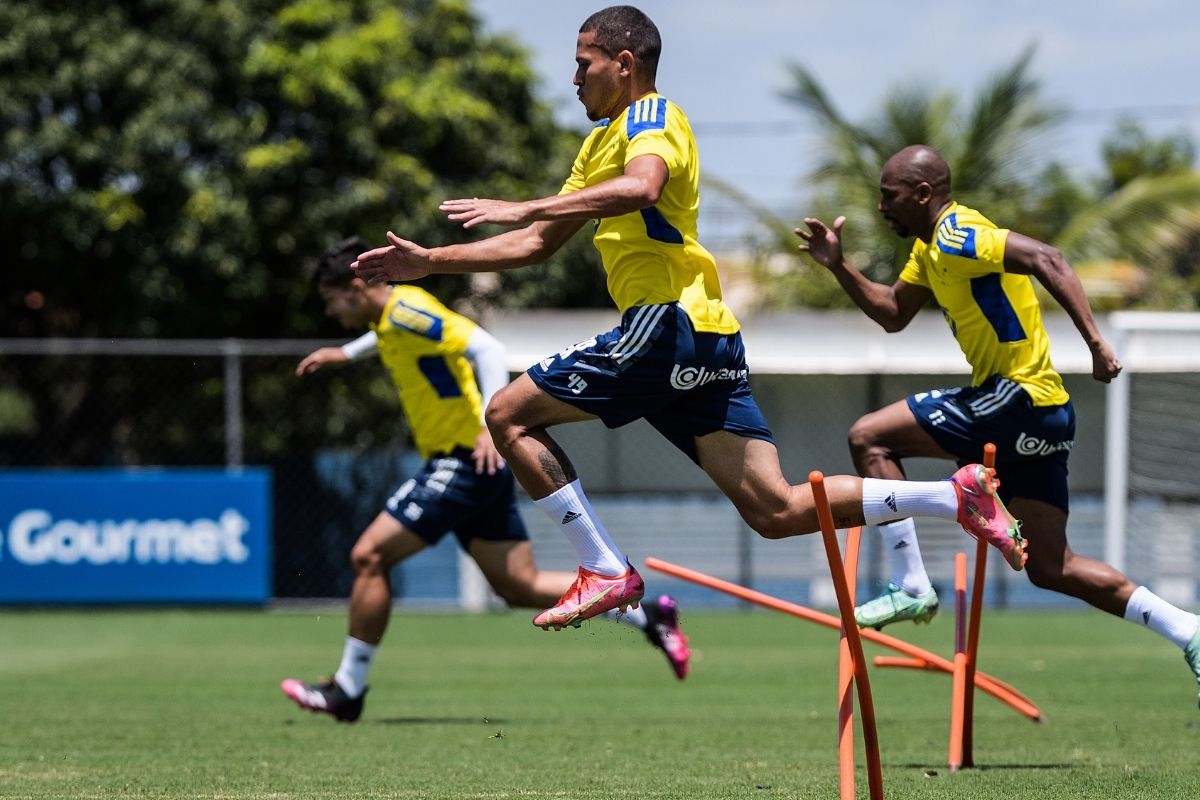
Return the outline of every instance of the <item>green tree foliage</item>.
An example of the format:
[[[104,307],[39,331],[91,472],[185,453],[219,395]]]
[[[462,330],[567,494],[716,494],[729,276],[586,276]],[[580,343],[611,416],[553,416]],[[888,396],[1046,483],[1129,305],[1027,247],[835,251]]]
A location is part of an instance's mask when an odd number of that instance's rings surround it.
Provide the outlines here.
[[[436,212],[438,200],[456,196],[524,196],[556,190],[567,169],[575,138],[560,131],[535,92],[527,54],[510,39],[485,36],[464,2],[425,0],[198,0],[55,3],[10,0],[0,7],[0,243],[6,259],[2,334],[179,337],[304,335],[323,330],[302,267],[332,241],[353,232],[380,243],[387,228],[431,244],[464,237]],[[450,301],[467,289],[460,278],[433,284]],[[532,299],[553,302],[556,297],[531,292]],[[595,267],[592,258],[574,272]]]
[[[0,335],[187,338],[345,336],[323,316],[306,268],[329,244],[354,233],[381,244],[387,229],[429,245],[471,236],[436,212],[439,200],[464,196],[522,197],[557,192],[580,138],[557,127],[536,91],[528,54],[510,38],[485,35],[464,0],[135,0],[127,2],[6,0],[0,8]],[[191,381],[154,382],[151,370],[107,359],[49,360],[36,370],[0,360],[0,385],[11,386],[12,407],[26,410],[6,432],[39,448],[31,463],[161,463],[135,436],[117,440],[160,412],[206,404],[221,396],[222,382],[205,361]],[[373,414],[326,405],[316,393],[299,394],[288,365],[245,375],[248,451],[261,454],[328,442],[339,425],[361,447],[363,430],[394,431],[395,397],[381,370],[378,388],[358,397]],[[489,287],[491,302],[606,305],[603,274],[587,237],[579,237],[550,265],[504,276]],[[220,458],[220,428],[184,424],[169,460]],[[473,290],[466,279],[427,280],[426,285],[451,304]],[[51,443],[52,430],[67,436],[62,447]]]
[[[1025,48],[1013,63],[988,80],[969,101],[926,84],[902,85],[889,90],[878,114],[864,123],[852,123],[842,113],[809,67],[797,64],[789,66],[793,86],[783,96],[810,114],[825,140],[820,163],[811,178],[817,194],[812,212],[830,222],[836,215],[846,215],[848,254],[873,279],[891,284],[911,245],[896,238],[877,212],[879,172],[889,155],[912,143],[933,145],[948,160],[954,179],[956,196],[1006,220],[1023,209],[1023,181],[1041,136],[1061,118],[1062,112],[1041,100],[1039,83],[1030,73],[1033,48]],[[804,258],[791,276],[773,276],[773,303],[847,308],[849,301],[823,269]],[[778,238],[794,250],[793,224],[777,224]],[[780,292],[780,277],[789,285]]]

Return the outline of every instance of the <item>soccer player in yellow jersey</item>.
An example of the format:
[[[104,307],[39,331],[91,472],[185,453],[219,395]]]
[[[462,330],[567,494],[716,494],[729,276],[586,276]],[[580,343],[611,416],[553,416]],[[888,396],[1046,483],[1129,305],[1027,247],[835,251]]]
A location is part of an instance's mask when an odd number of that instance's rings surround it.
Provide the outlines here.
[[[705,470],[753,528],[767,538],[781,538],[820,529],[809,484],[793,486],[783,477],[770,431],[751,394],[738,322],[723,300],[713,257],[697,241],[699,167],[695,143],[685,114],[654,87],[661,44],[656,25],[637,8],[616,5],[593,14],[581,25],[576,44],[575,87],[589,118],[597,124],[585,141],[559,195],[521,202],[474,198],[446,201],[440,208],[468,229],[487,222],[516,228],[475,242],[428,249],[388,232],[390,245],[360,254],[355,271],[370,281],[416,279],[435,272],[491,271],[541,263],[590,221],[621,321],[618,327],[548,356],[495,396],[485,414],[494,439],[526,491],[572,542],[582,562],[576,582],[557,604],[533,618],[536,626],[562,628],[610,609],[637,605],[644,591],[642,580],[592,511],[569,460],[546,430],[553,425],[597,418],[613,428],[643,417]],[[1022,545],[1016,523],[993,494],[989,472],[974,464],[943,482],[865,481],[855,476],[831,476],[825,486],[840,524],[872,523],[912,515],[930,515],[959,520],[972,535],[986,537],[1018,560]]]
[[[1094,379],[1107,383],[1122,371],[1116,355],[1098,331],[1080,282],[1058,250],[1025,235],[997,227],[983,215],[952,200],[950,169],[935,150],[918,144],[899,151],[883,165],[879,210],[897,235],[917,238],[899,278],[891,287],[871,281],[843,258],[841,216],[829,227],[816,218],[805,219],[809,230],[797,229],[801,249],[830,270],[857,305],[889,333],[903,329],[931,297],[938,303],[972,370],[971,386],[921,392],[861,418],[850,431],[850,447],[860,475],[892,479],[905,477],[901,459],[912,456],[972,461],[988,441],[996,444],[1002,498],[1023,523],[1029,542],[1028,574],[1034,585],[1082,599],[1098,608],[1159,633],[1184,650],[1185,658],[1200,682],[1200,618],[1166,602],[1109,565],[1072,552],[1065,533],[1068,514],[1067,461],[1074,437],[1075,413],[1061,379],[1050,362],[1046,333],[1030,276],[1034,276],[1065,309],[1091,351]],[[912,519],[902,519],[879,527],[890,559],[891,581],[884,593],[855,610],[860,625],[878,628],[899,620],[929,621],[937,610],[937,600],[921,558]]]
[[[350,599],[349,629],[340,666],[332,679],[314,684],[286,678],[281,689],[303,708],[330,714],[341,721],[354,721],[361,715],[368,673],[388,623],[392,600],[388,573],[397,563],[438,542],[450,530],[478,566],[491,586],[509,605],[538,608],[553,602],[572,584],[573,574],[538,570],[515,500],[513,479],[483,423],[484,401],[507,383],[506,352],[499,342],[470,320],[445,307],[426,291],[415,286],[368,286],[349,269],[356,255],[367,247],[356,237],[332,248],[320,259],[315,278],[328,313],[348,328],[372,327],[369,333],[341,347],[320,348],[303,359],[295,370],[299,376],[376,352],[392,376],[417,449],[426,461],[422,470],[394,493],[383,510],[361,535],[350,554],[355,576]],[[619,620],[643,630],[651,644],[662,650],[679,680],[687,675],[689,661],[687,642],[678,625],[678,609],[673,599],[664,595]]]

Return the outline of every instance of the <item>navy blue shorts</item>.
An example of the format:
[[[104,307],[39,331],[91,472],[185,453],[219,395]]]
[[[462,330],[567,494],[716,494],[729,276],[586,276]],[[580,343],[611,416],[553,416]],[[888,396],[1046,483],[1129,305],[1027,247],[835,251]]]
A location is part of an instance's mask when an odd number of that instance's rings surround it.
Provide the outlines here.
[[[922,392],[907,398],[907,403],[921,425],[943,449],[955,457],[960,465],[981,462],[984,444],[990,442],[996,445],[996,470],[1001,482],[999,495],[1007,504],[1014,496],[1048,502],[1068,513],[1067,464],[1075,433],[1075,413],[1071,402],[1057,406],[1034,406],[1030,397],[1016,382],[993,375],[977,387],[961,387]]]
[[[418,474],[403,484],[387,501],[385,511],[431,546],[452,530],[465,550],[473,538],[491,541],[511,541],[528,540],[528,535],[516,505],[513,477],[507,466],[493,475],[476,474],[470,450],[458,448],[452,454],[431,457]]]
[[[751,394],[741,334],[697,333],[680,305],[674,303],[633,307],[625,312],[618,327],[552,355],[529,369],[527,374],[546,393],[600,419],[611,429],[644,418],[681,451],[697,462],[695,438],[723,430],[745,437],[774,442],[768,426]]]

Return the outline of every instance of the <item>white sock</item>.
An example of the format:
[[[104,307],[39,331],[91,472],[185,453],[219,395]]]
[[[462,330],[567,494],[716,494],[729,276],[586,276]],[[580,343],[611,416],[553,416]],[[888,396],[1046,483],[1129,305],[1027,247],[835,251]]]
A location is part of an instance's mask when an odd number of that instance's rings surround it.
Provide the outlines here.
[[[877,526],[885,547],[891,573],[890,582],[898,586],[908,594],[916,596],[928,592],[932,586],[923,562],[917,537],[915,524],[912,517]]]
[[[337,684],[352,698],[360,696],[366,687],[366,679],[374,658],[378,649],[378,645],[371,645],[353,637],[347,636],[341,663],[334,677]]]
[[[912,481],[863,478],[863,515],[866,523],[875,525],[914,516],[929,516],[952,520],[958,520],[958,500],[952,481]]]
[[[577,479],[548,496],[534,502],[565,534],[577,552],[581,565],[587,570],[609,577],[613,577],[624,574],[628,568],[626,558],[612,540],[587,500]]]
[[[638,608],[635,609],[631,608],[623,614],[616,609],[605,612],[605,616],[612,621],[629,625],[643,631],[646,629],[649,623],[644,610],[643,605],[639,604]]]
[[[1124,615],[1124,619],[1138,625],[1147,627],[1172,642],[1181,649],[1185,648],[1195,636],[1199,625],[1197,616],[1176,607],[1160,598],[1144,586],[1140,586],[1135,589],[1128,602]]]

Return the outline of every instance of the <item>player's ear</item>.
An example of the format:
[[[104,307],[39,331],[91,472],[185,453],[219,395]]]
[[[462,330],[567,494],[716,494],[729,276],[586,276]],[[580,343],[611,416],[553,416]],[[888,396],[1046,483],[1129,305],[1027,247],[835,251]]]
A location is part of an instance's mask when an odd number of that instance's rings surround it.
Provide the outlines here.
[[[632,72],[636,59],[634,55],[628,50],[623,50],[615,57],[618,63],[622,74],[628,74]]]

